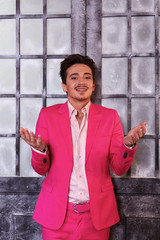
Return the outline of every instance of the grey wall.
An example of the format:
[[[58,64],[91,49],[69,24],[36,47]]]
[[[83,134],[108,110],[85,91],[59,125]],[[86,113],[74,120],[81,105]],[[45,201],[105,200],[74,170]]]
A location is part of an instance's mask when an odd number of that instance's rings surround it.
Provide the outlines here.
[[[160,179],[146,179],[124,178],[113,178],[117,200],[121,221],[111,228],[110,240],[140,240],[138,239],[147,240],[151,239],[154,240],[158,240],[160,236],[160,185]],[[0,178],[0,239],[3,240],[29,240],[41,240],[41,230],[40,225],[33,221],[32,215],[41,186],[43,178]]]

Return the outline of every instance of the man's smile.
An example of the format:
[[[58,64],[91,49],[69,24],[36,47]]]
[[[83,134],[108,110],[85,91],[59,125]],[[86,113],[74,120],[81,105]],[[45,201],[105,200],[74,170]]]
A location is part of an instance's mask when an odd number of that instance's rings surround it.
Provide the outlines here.
[[[79,92],[85,92],[89,89],[88,88],[87,86],[79,86],[75,87],[75,90]]]

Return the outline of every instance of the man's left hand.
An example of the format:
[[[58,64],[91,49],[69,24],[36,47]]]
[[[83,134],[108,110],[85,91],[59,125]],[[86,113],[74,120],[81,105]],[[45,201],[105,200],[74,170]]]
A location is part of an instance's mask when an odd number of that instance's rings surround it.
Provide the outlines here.
[[[142,122],[142,123],[135,127],[130,130],[127,135],[124,139],[124,141],[123,139],[124,143],[127,147],[131,147],[135,145],[136,145],[136,144],[139,140],[140,139],[146,134],[146,126],[147,122]]]

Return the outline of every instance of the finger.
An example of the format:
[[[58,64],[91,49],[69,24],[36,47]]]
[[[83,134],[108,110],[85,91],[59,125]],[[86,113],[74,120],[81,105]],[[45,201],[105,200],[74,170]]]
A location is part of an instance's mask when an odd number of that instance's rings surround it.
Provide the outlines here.
[[[146,129],[145,125],[141,125],[139,129],[139,133],[140,131],[143,137],[146,133]]]
[[[143,135],[147,134],[146,133],[146,127],[144,125],[142,128]]]
[[[139,134],[139,139],[143,137],[144,135],[142,130],[140,132],[139,130],[138,136]]]
[[[145,135],[146,131],[146,129],[139,126],[135,129],[134,136],[135,140],[137,141]]]
[[[138,129],[138,134],[139,138],[142,138],[144,135],[143,129],[141,128]]]
[[[25,142],[26,141],[28,144],[29,135],[28,130],[23,128],[20,128],[20,132],[21,136]]]
[[[37,138],[38,147],[40,150],[41,152],[41,150],[46,148],[46,144],[43,140],[39,134]]]
[[[31,142],[33,145],[36,143],[36,139],[34,134],[31,130],[30,132],[30,136]]]
[[[143,127],[141,128],[146,127],[147,122],[143,121],[145,122],[142,122],[138,125],[135,127]]]
[[[135,134],[136,131],[141,138],[146,132],[146,122],[143,122],[137,126],[136,127],[132,129]]]
[[[21,127],[19,131],[20,131],[20,134],[22,138],[25,138],[25,132],[24,128]]]
[[[25,129],[25,137],[28,142],[32,141],[30,139],[30,135],[28,129]]]
[[[139,126],[144,130],[146,130],[146,126],[147,122],[142,122]]]
[[[39,135],[38,134],[37,141],[37,145],[38,147],[41,146],[42,142],[41,136]]]
[[[20,127],[19,132],[20,130],[20,133],[24,131],[24,128]]]

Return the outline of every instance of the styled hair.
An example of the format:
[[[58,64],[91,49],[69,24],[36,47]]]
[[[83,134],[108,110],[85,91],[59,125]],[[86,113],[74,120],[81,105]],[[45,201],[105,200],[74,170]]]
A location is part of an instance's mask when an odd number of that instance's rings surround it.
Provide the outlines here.
[[[95,63],[90,57],[81,55],[79,54],[74,54],[70,55],[64,59],[61,63],[60,68],[60,76],[62,80],[63,83],[66,84],[67,70],[70,67],[75,64],[84,64],[88,66],[92,70],[93,78],[93,82],[95,82],[97,73],[97,68]]]

